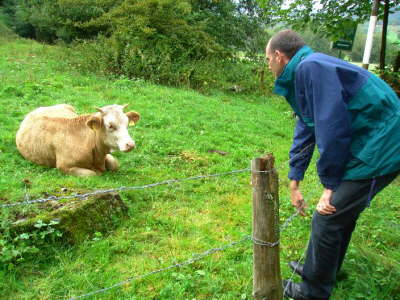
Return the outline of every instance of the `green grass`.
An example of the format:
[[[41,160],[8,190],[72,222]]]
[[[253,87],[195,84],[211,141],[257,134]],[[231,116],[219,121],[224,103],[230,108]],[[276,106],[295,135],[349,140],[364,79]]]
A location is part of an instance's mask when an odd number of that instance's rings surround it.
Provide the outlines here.
[[[0,202],[5,203],[24,200],[25,194],[32,198],[42,197],[43,193],[61,195],[61,189],[67,186],[69,193],[103,188],[142,185],[175,178],[184,178],[200,174],[211,174],[249,167],[252,159],[268,152],[275,155],[280,174],[281,220],[285,220],[292,212],[286,187],[287,159],[294,123],[288,105],[280,98],[213,93],[207,96],[193,91],[171,88],[120,78],[113,80],[79,72],[72,67],[67,52],[56,46],[49,46],[22,39],[0,39]],[[130,277],[143,274],[189,259],[194,254],[238,240],[251,233],[251,198],[250,173],[187,182],[138,191],[122,193],[122,197],[129,207],[129,218],[108,235],[73,246],[52,245],[42,253],[13,266],[0,268],[0,299],[64,299],[109,286]],[[107,172],[98,177],[82,179],[63,175],[58,170],[37,166],[25,160],[18,154],[14,139],[20,122],[27,113],[38,107],[68,102],[80,113],[93,112],[97,106],[129,103],[131,109],[140,112],[142,118],[135,128],[129,128],[137,143],[137,149],[129,153],[116,153],[122,167],[116,173]],[[400,299],[399,232],[400,203],[398,199],[399,180],[377,197],[360,219],[344,267],[349,274],[349,280],[339,283],[332,299]],[[210,256],[189,266],[146,277],[87,299],[252,299],[252,245],[248,242]],[[282,235],[281,256],[283,278],[290,275],[285,261],[299,258],[304,250],[308,238],[312,209],[322,191],[314,167],[310,167],[307,178],[302,185],[310,211],[309,217],[295,219],[293,223]],[[11,216],[34,214],[38,206],[31,205],[8,210]],[[224,156],[208,150],[220,150],[230,153]],[[26,178],[33,184],[27,189],[23,183]]]

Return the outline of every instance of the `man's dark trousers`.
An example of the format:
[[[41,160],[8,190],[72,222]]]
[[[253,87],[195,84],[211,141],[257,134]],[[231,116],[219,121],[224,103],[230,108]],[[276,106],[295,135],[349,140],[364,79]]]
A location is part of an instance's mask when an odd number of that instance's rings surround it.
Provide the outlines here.
[[[354,229],[358,218],[361,212],[369,205],[372,198],[380,191],[395,179],[400,171],[372,179],[349,181],[343,181],[334,193],[331,203],[336,209],[335,213],[331,215],[321,215],[316,211],[313,216],[311,234],[303,270],[303,280],[301,284],[301,292],[308,300],[328,300],[336,279],[336,274],[340,269]]]

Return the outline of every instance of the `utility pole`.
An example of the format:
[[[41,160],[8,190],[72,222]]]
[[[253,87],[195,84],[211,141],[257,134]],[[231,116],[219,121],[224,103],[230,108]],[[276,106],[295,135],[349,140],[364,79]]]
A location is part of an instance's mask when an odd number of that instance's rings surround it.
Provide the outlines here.
[[[369,67],[369,63],[371,52],[373,41],[373,37],[377,21],[379,8],[379,0],[374,0],[374,3],[372,9],[370,18],[368,31],[367,36],[364,53],[363,59],[363,63],[362,67],[366,69],[370,68]]]

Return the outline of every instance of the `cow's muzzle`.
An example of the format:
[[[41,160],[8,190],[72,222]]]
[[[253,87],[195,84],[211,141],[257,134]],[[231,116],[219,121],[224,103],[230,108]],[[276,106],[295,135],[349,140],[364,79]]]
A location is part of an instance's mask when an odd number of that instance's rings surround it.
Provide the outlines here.
[[[124,152],[128,152],[135,148],[135,144],[132,140],[132,142],[127,142],[124,146],[124,147],[120,149],[120,150]]]

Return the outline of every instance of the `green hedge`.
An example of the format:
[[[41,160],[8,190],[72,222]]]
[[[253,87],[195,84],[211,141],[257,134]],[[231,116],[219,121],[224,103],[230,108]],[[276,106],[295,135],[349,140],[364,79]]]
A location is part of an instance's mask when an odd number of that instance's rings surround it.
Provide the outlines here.
[[[58,41],[73,45],[80,50],[80,57],[76,58],[78,64],[88,70],[132,78],[141,78],[158,83],[176,86],[183,86],[197,89],[222,88],[227,89],[240,85],[242,91],[257,91],[260,85],[257,76],[265,66],[258,58],[244,61],[237,57],[238,50],[228,44],[227,39],[222,39],[223,34],[212,34],[210,17],[212,13],[212,5],[200,18],[199,7],[193,8],[191,0],[22,0],[6,0],[5,7],[16,32],[23,36],[51,43]],[[238,26],[234,17],[233,2],[226,0],[221,1],[231,4],[216,7],[230,14],[231,22]],[[241,31],[238,35],[238,40],[245,33]]]

